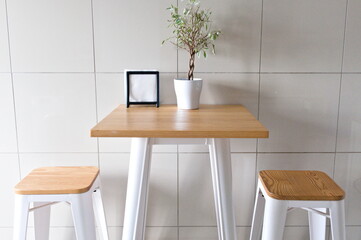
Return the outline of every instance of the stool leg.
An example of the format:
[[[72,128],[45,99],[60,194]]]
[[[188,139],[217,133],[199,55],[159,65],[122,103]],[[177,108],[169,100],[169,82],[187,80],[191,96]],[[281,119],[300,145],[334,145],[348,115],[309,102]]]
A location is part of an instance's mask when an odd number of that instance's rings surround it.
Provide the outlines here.
[[[261,235],[262,226],[264,213],[265,205],[265,199],[263,196],[261,191],[257,187],[258,192],[256,196],[255,204],[254,209],[252,222],[252,226],[250,236],[250,240],[259,240]]]
[[[262,235],[262,239],[265,240],[282,240],[283,238],[283,234],[285,225],[288,206],[287,201],[282,200],[278,200],[270,198],[266,198],[263,227]]]
[[[35,239],[38,240],[48,240],[49,238],[50,215],[50,212],[51,206],[45,206],[38,209],[34,210],[34,223]],[[46,202],[34,202],[34,207],[37,207],[43,205],[48,203]]]
[[[344,200],[339,200],[341,201],[333,201],[331,204],[330,212],[331,228],[332,236],[332,240],[346,240],[345,225],[345,215],[344,204]]]
[[[15,195],[15,206],[14,219],[13,240],[24,240],[26,239],[27,231],[28,215],[29,209],[29,203],[26,195]]]
[[[326,234],[326,217],[323,216],[316,213],[308,212],[309,225],[310,239],[311,240],[325,240]],[[318,211],[326,213],[326,208],[316,208]]]
[[[104,211],[104,208],[101,195],[101,191],[99,188],[94,191],[93,196],[94,211],[97,219],[100,226],[102,238],[103,240],[107,240],[109,239],[107,227],[106,219]]]
[[[70,199],[71,206],[73,217],[74,224],[77,240],[96,240],[96,235],[94,218],[94,214],[92,198],[92,192],[87,192],[82,194],[71,194]]]

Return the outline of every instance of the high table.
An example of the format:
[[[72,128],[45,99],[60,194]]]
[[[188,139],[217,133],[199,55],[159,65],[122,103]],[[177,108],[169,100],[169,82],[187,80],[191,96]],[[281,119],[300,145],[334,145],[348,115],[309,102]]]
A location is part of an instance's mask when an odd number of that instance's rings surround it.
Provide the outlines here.
[[[201,105],[198,110],[178,110],[175,105],[163,105],[159,108],[149,107],[135,107],[127,108],[121,105],[90,130],[92,137],[132,137],[129,170],[123,231],[123,240],[140,240],[144,239],[148,190],[148,182],[152,150],[152,146],[156,144],[205,144],[209,146],[211,169],[219,239],[226,240],[236,240],[236,230],[232,199],[231,159],[230,150],[230,138],[268,138],[268,131],[243,105]]]

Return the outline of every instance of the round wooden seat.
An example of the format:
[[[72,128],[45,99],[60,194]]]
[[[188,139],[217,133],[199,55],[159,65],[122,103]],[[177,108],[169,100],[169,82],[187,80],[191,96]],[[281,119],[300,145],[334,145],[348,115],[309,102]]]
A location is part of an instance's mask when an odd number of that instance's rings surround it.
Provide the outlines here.
[[[259,178],[265,190],[270,197],[281,200],[316,200],[325,201],[340,200],[344,199],[345,193],[328,175],[320,171],[299,171],[277,170],[265,170],[259,172]]]
[[[16,185],[14,190],[16,194],[25,195],[59,194],[75,194],[84,193],[88,191],[93,184],[99,173],[99,168],[91,166],[82,167],[44,167],[36,169],[32,171],[23,179]]]

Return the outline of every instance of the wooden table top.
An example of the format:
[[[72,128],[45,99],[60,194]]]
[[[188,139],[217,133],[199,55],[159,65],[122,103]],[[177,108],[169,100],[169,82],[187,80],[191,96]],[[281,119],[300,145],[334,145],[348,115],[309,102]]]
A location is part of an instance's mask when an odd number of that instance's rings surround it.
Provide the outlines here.
[[[123,105],[120,105],[112,112],[94,127],[91,130],[91,137],[138,137],[161,138],[267,138],[269,133],[267,129],[242,105],[201,105],[198,110],[178,110],[176,105],[162,105],[158,108],[145,106],[127,108]]]

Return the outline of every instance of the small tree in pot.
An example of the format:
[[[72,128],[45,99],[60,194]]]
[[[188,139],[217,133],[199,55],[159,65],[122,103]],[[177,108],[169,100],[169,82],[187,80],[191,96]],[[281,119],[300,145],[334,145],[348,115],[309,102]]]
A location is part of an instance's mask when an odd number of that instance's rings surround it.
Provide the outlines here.
[[[211,22],[210,17],[212,13],[210,10],[202,10],[200,7],[199,1],[195,0],[189,0],[180,14],[178,7],[172,5],[172,6],[167,9],[170,10],[171,16],[169,27],[174,28],[172,36],[162,42],[169,41],[179,48],[186,50],[190,55],[189,62],[188,79],[193,81],[193,75],[195,67],[195,56],[198,55],[198,56],[202,55],[206,58],[208,49],[211,48],[212,53],[215,54],[215,48],[214,41],[217,39],[221,32],[218,30],[211,30]]]
[[[199,101],[202,85],[202,79],[194,79],[195,59],[196,54],[197,56],[203,55],[206,59],[208,50],[211,49],[212,53],[215,54],[215,48],[214,41],[217,39],[221,32],[218,30],[211,30],[211,22],[210,18],[211,14],[211,10],[202,10],[198,0],[186,0],[188,1],[182,11],[179,11],[178,7],[172,5],[167,9],[170,10],[171,16],[169,27],[173,28],[173,36],[163,41],[163,43],[167,41],[170,42],[179,48],[186,50],[189,54],[189,66],[187,79],[192,81],[184,81],[175,79],[175,89],[177,97],[178,108],[183,109],[197,109],[199,106]]]

